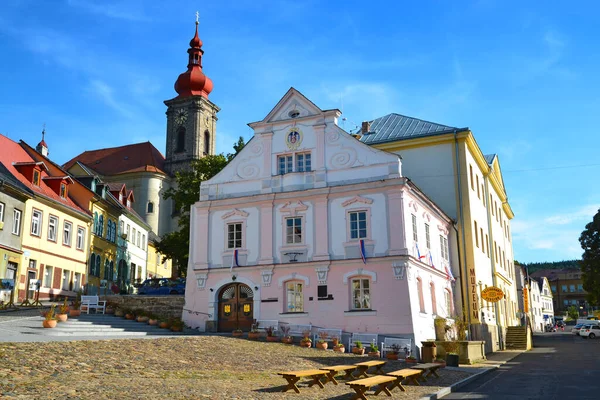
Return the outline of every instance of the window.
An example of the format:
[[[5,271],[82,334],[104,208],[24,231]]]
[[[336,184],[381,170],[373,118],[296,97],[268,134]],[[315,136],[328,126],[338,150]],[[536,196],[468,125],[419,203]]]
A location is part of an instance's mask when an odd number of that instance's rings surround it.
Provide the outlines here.
[[[485,255],[484,240],[483,228],[480,228],[480,233],[481,247],[482,253],[484,253]]]
[[[453,306],[452,297],[450,291],[446,289],[447,290],[444,290],[445,303],[447,312],[447,315],[452,315],[453,313]]]
[[[242,223],[232,223],[228,225],[228,229],[227,248],[231,249],[240,248],[242,247]]]
[[[426,244],[426,248],[429,249],[431,248],[430,235],[430,229],[429,224],[425,224],[425,228]]]
[[[485,236],[485,247],[486,253],[489,259],[490,256],[489,247],[489,238],[487,233]]]
[[[440,242],[441,254],[442,258],[448,261],[449,260],[449,256],[448,243],[447,238],[441,235],[440,236]]]
[[[281,174],[280,175],[293,172],[293,156],[291,155],[288,155],[284,156],[278,156],[278,174]]]
[[[352,211],[348,213],[350,218],[350,240],[359,239],[367,239],[367,211]]]
[[[36,269],[37,267],[37,260],[31,259],[29,261],[29,269]]]
[[[307,172],[311,170],[311,153],[302,153],[296,155],[296,171],[299,172]]]
[[[124,230],[124,223],[123,221],[119,221],[119,235],[123,235],[125,233]]]
[[[420,278],[417,278],[417,290],[419,302],[419,308],[421,313],[425,313],[425,308],[423,292],[422,281]]]
[[[144,233],[142,236],[141,246],[144,250],[146,247],[145,242],[146,244],[146,238]]]
[[[476,175],[476,181],[477,191],[477,195],[479,199],[481,198],[480,193],[480,187],[478,175]]]
[[[556,293],[556,286],[554,285],[552,285],[551,288],[552,293]]]
[[[56,242],[56,235],[57,231],[58,219],[57,217],[51,215],[49,218],[48,233],[48,240],[55,242]]]
[[[438,315],[437,314],[436,295],[435,290],[435,286],[433,282],[431,282],[430,285],[430,289],[432,304],[432,314]]]
[[[356,279],[352,279],[352,309],[357,310],[371,310],[370,295],[370,280],[363,278],[358,278]]]
[[[479,247],[478,228],[478,225],[476,221],[474,221],[474,233],[476,245],[476,247],[480,248]]]
[[[108,259],[105,259],[104,268],[104,272],[103,276],[105,280],[109,281],[110,279],[110,263]]]
[[[303,312],[303,290],[302,283],[298,282],[286,282],[286,296],[287,312]]]
[[[137,246],[140,247],[141,247],[141,233],[138,229],[137,236]]]
[[[5,204],[0,202],[0,221],[4,222],[4,212]]]
[[[14,209],[13,214],[13,222],[12,233],[17,236],[20,235],[20,224],[22,212],[18,209]]]
[[[297,244],[302,243],[302,217],[295,217],[293,218],[286,218],[286,244]]]
[[[148,202],[147,207],[147,212],[148,214],[152,214],[154,211],[154,206],[153,202]]]
[[[37,210],[33,210],[32,214],[31,229],[31,235],[36,236],[41,236],[42,221],[42,217],[43,215],[41,211]]]
[[[186,131],[185,127],[181,126],[180,126],[177,131],[177,136],[175,152],[180,153],[185,151],[185,141]]]
[[[34,170],[33,173],[33,179],[32,183],[37,186],[39,186],[40,174],[41,173],[37,170]]]
[[[209,131],[205,131],[204,134],[204,155],[208,155],[210,152],[210,135]]]
[[[66,221],[64,222],[63,235],[63,244],[67,246],[71,246],[72,230],[72,223]]]
[[[61,183],[60,188],[60,197],[64,199],[66,198],[67,192],[66,188],[67,189],[66,185],[67,184]]]
[[[575,292],[575,285],[569,285],[570,292]]]
[[[127,224],[127,228],[126,233],[128,240],[131,241],[130,230],[130,226],[131,225]]]
[[[473,172],[473,170],[472,165],[469,165],[470,175],[471,189],[474,190]]]
[[[76,245],[78,250],[83,250],[85,244],[84,240],[85,236],[85,229],[82,227],[78,227],[77,236],[77,241]]]
[[[495,209],[493,199],[491,193],[490,196],[490,201],[489,205],[491,209],[492,216],[495,216]]]
[[[417,223],[417,219],[415,215],[411,213],[412,221],[413,239],[416,243],[418,240]]]
[[[582,284],[578,284],[577,287],[577,291],[579,292],[583,292],[583,286]]]
[[[98,224],[98,232],[97,234],[101,237],[103,236],[104,232],[104,217],[103,215],[99,215]]]
[[[563,302],[564,306],[568,306],[569,304],[569,300],[564,300]]]
[[[130,238],[131,243],[135,245],[136,241],[136,229],[134,228],[132,228],[132,235],[131,240]]]
[[[52,276],[53,267],[49,266],[46,266],[45,268],[44,277],[44,281],[43,283],[45,288],[51,288]]]

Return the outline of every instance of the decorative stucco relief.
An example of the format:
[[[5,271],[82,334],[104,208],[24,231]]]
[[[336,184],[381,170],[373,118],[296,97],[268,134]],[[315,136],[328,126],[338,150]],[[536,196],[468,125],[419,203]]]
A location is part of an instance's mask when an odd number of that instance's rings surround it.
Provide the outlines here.
[[[328,273],[329,269],[329,266],[322,266],[320,267],[316,267],[315,270],[317,274],[318,282],[320,284],[326,284],[327,282]]]
[[[244,153],[249,154],[238,163],[236,170],[237,176],[242,179],[246,179],[257,178],[260,174],[261,170],[260,169],[259,163],[262,163],[262,155],[264,150],[262,141],[258,139],[258,141],[250,146],[249,152]],[[254,160],[260,158],[260,160],[254,161]]]
[[[429,213],[425,211],[422,215],[424,220],[426,220],[428,222],[432,221],[431,220],[431,215]]]
[[[360,203],[367,204],[372,204],[373,202],[373,200],[368,198],[362,197],[357,195],[350,199],[342,203],[342,206],[345,207],[358,202]]]
[[[415,213],[417,212],[419,207],[418,207],[417,203],[413,200],[410,200],[409,203],[409,208],[413,210]]]
[[[273,273],[273,268],[267,268],[261,270],[262,284],[262,286],[267,287],[271,285]]]
[[[343,275],[343,283],[348,285],[348,281],[351,276],[369,276],[374,284],[377,280],[377,274],[373,271],[367,270],[363,268],[359,268],[353,271],[350,271]]]
[[[288,202],[283,205],[279,210],[283,213],[288,213],[292,216],[296,216],[299,211],[302,212],[306,211],[309,207],[303,203],[301,202],[303,201],[295,201],[293,202]]]
[[[197,282],[197,288],[200,290],[204,290],[205,288],[206,283],[207,279],[207,273],[196,273],[195,275]]]
[[[333,147],[339,147],[339,151],[336,152],[330,157],[329,162],[331,169],[339,169],[350,168],[356,166],[362,166],[363,164],[358,159],[358,154],[355,148],[343,145],[344,141],[341,137],[342,133],[334,131],[327,133],[326,138],[327,144]]]
[[[392,267],[395,279],[400,280],[404,280],[405,276],[406,277],[410,267],[409,266],[408,262],[404,261],[398,261],[392,263]]]
[[[303,117],[311,115],[308,110],[297,102],[293,102],[283,109],[272,121],[285,120],[292,118],[292,114],[297,113],[299,114],[295,118]]]
[[[448,236],[449,232],[449,231],[447,227],[442,225],[438,225],[438,229],[440,232],[444,234],[444,236]]]
[[[226,219],[232,216],[240,216],[244,218],[248,217],[249,213],[242,210],[236,209],[233,210],[225,214],[220,218],[225,219]]]

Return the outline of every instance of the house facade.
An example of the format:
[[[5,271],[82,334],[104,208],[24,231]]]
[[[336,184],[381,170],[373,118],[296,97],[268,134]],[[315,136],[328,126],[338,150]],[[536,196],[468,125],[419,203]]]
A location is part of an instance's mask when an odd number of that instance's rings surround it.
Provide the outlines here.
[[[201,184],[200,199],[192,208],[189,262],[184,320],[188,325],[201,330],[230,331],[236,328],[248,330],[253,319],[268,319],[293,324],[311,324],[318,327],[337,328],[347,332],[366,332],[401,335],[412,338],[417,342],[434,336],[433,316],[447,317],[453,314],[453,289],[448,239],[453,228],[450,218],[401,173],[401,163],[398,156],[364,145],[337,126],[340,110],[322,110],[292,87],[263,121],[250,124],[254,137],[225,169],[211,179]],[[421,246],[419,255],[413,251],[417,242]]]
[[[556,312],[556,315],[565,315],[569,308],[575,306],[582,318],[593,314],[593,309],[587,300],[587,293],[583,287],[582,272],[578,267],[572,269],[564,269],[542,270],[536,271],[530,275],[534,277],[540,277],[544,276],[548,279],[552,293],[553,303],[553,308]]]
[[[480,149],[472,132],[467,128],[455,128],[397,114],[391,114],[363,123],[360,131],[361,141],[377,148],[402,156],[403,174],[409,178],[448,215],[455,221],[457,229],[452,236],[452,242],[456,244],[454,274],[460,283],[456,299],[458,304],[470,321],[472,339],[486,340],[486,352],[495,351],[504,344],[504,327],[518,324],[518,302],[514,271],[510,220],[515,217],[509,204],[498,157],[494,154],[486,155]],[[489,286],[499,287],[504,293],[504,298],[496,303],[489,303],[482,299],[480,292]]]
[[[545,325],[554,325],[555,321],[554,316],[553,297],[550,285],[548,280],[545,276],[537,279],[540,290],[540,296],[542,315],[543,320]]]

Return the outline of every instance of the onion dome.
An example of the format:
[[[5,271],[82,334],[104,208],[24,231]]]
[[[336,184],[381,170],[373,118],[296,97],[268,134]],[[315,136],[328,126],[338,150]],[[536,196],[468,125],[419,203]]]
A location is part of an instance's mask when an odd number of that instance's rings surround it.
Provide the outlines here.
[[[203,44],[198,35],[198,22],[196,22],[196,26],[195,35],[190,42],[190,47],[187,51],[189,55],[189,60],[186,72],[180,74],[174,86],[175,90],[178,94],[177,98],[199,95],[207,98],[213,88],[213,81],[205,75],[202,70],[202,56],[204,52],[201,48]]]

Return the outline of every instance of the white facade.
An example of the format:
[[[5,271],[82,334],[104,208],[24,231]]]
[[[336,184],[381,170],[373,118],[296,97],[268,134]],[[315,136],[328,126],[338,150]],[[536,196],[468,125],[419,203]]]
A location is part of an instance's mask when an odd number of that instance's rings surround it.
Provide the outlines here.
[[[534,332],[543,332],[545,325],[543,315],[543,306],[541,296],[540,287],[538,283],[535,279],[531,279],[530,284],[530,289],[529,293],[530,297],[530,312],[532,324],[532,328]]]
[[[119,230],[118,245],[121,259],[125,260],[129,269],[128,275],[131,279],[142,283],[148,276],[147,271],[148,227],[141,224],[127,214],[121,214],[119,217]]]
[[[551,324],[549,325],[554,325],[555,321],[554,320],[553,297],[549,282],[546,277],[540,278],[541,282],[540,293],[542,313],[542,317],[544,321],[544,325]]]

